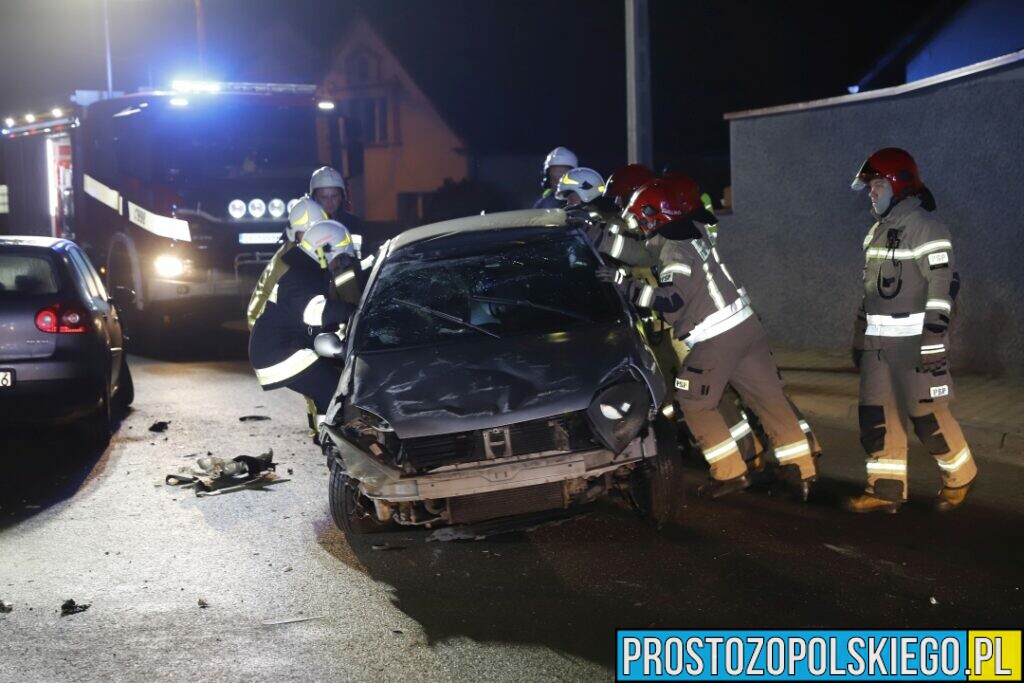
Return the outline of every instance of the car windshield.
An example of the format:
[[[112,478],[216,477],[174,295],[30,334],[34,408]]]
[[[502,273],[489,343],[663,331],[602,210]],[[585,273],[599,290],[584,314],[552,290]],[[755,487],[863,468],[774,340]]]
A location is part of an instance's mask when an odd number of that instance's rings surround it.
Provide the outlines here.
[[[0,253],[0,294],[35,295],[56,294],[59,290],[59,280],[52,261],[49,257],[42,255],[33,255],[21,253]]]
[[[597,281],[594,272],[599,262],[590,245],[578,233],[561,228],[516,228],[446,235],[413,244],[388,257],[364,306],[355,341],[355,351],[360,352],[435,344],[451,340],[505,338],[518,335],[564,331],[594,322],[611,322],[625,314],[613,290]]]

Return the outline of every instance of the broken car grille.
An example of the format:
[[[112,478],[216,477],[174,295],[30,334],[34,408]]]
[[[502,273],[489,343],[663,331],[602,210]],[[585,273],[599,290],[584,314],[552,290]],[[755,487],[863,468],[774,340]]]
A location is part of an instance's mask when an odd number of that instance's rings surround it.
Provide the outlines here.
[[[402,451],[405,461],[417,469],[426,469],[452,464],[481,461],[551,451],[569,451],[582,450],[597,447],[582,412],[557,417],[518,423],[499,428],[408,439],[402,441]]]

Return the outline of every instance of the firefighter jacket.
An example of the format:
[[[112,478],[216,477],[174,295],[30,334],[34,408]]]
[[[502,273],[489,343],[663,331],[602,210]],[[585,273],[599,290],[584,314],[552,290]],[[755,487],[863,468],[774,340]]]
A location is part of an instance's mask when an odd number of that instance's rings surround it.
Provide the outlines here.
[[[635,306],[655,310],[672,326],[674,336],[690,347],[732,329],[754,314],[745,290],[736,284],[712,243],[706,227],[695,223],[701,237],[685,240],[670,240],[656,235],[645,243],[638,243],[632,240],[625,242],[617,258],[633,265],[636,259],[650,262],[653,249],[660,247],[654,268],[658,281],[656,286],[633,279],[624,280],[620,288]]]
[[[896,204],[886,216],[878,217],[863,242],[865,257],[863,303],[857,320],[855,348],[878,349],[902,343],[921,344],[922,353],[944,353],[952,308],[961,282],[955,266],[949,229],[931,213],[923,209],[918,197],[910,197]]]
[[[288,249],[281,258],[282,267],[276,280],[268,279],[265,285],[270,290],[263,310],[256,320],[250,336],[249,354],[259,382],[265,390],[285,385],[313,365],[319,359],[313,348],[314,336],[325,329],[329,330],[345,324],[356,307],[352,304],[335,298],[334,283],[328,270],[322,269],[300,249]]]
[[[541,197],[537,199],[532,208],[537,209],[556,209],[565,207],[565,201],[555,196],[554,191],[550,187],[542,193]]]
[[[251,332],[256,321],[262,314],[273,287],[287,268],[282,259],[283,255],[294,248],[295,244],[286,239],[279,248],[261,274],[254,289],[247,307],[247,320],[248,328]]]

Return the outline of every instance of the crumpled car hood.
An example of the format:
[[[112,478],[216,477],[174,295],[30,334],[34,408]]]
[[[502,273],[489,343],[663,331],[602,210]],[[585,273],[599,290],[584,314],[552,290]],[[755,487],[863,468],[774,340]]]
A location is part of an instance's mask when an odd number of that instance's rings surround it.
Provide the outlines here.
[[[624,324],[586,326],[576,330],[511,339],[475,338],[470,341],[356,356],[349,402],[388,421],[402,439],[490,428],[586,409],[599,386],[619,369],[632,365],[642,368],[650,386],[657,386],[660,381],[653,357],[632,329]],[[661,400],[661,388],[656,388],[656,399]]]

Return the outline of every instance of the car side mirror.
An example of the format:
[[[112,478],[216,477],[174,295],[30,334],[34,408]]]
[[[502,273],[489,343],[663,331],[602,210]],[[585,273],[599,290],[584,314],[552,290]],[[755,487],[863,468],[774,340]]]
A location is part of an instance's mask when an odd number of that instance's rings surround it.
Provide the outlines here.
[[[314,340],[314,349],[318,356],[329,358],[339,358],[344,354],[345,346],[344,348],[343,337],[341,333],[330,332],[318,334]]]
[[[136,293],[133,289],[123,286],[118,285],[113,288],[112,296],[112,300],[115,305],[122,308],[136,304]]]

